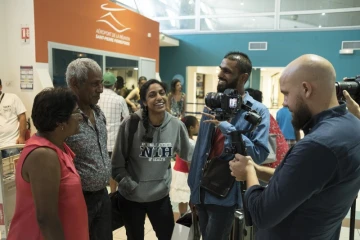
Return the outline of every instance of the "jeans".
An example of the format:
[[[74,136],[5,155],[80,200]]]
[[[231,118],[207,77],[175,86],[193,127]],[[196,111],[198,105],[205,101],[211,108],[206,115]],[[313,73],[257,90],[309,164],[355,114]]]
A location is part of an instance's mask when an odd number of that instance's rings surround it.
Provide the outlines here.
[[[147,215],[157,236],[158,240],[169,240],[171,239],[175,223],[171,204],[169,196],[153,202],[142,203],[134,202],[128,200],[121,196],[120,197],[120,202],[123,214],[127,237],[128,240],[144,240],[144,231],[145,217],[147,213]]]
[[[90,240],[112,240],[113,238],[112,234],[111,211],[111,202],[106,188],[95,192],[83,192],[87,207],[88,215],[88,220]]]
[[[16,148],[12,148],[14,149],[7,149],[1,150],[2,158],[7,158],[7,157],[15,155],[20,153],[20,149]]]
[[[199,204],[195,206],[198,213],[200,228],[202,234],[203,240],[228,240],[230,236],[231,231],[234,218],[234,215],[236,207],[235,205],[230,207],[221,206],[209,204]]]

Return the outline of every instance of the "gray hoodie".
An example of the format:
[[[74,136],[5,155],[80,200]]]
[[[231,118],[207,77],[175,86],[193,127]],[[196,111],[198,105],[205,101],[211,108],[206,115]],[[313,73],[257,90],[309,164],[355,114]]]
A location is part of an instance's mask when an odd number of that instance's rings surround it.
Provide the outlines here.
[[[129,123],[130,117],[125,118],[119,129],[118,135],[112,155],[112,177],[119,183],[118,188],[122,196],[128,200],[136,202],[150,202],[162,199],[169,194],[171,179],[171,168],[169,168],[171,159],[175,157],[175,153],[178,153],[181,158],[187,160],[190,147],[188,134],[185,126],[180,120],[165,112],[165,117],[163,122],[160,127],[155,127],[150,124],[148,136],[154,137],[152,143],[147,143],[142,141],[145,130],[142,118],[142,109],[136,112],[140,119],[137,130],[134,136],[130,154],[127,154],[128,145]],[[125,169],[125,156],[129,156],[127,166]]]

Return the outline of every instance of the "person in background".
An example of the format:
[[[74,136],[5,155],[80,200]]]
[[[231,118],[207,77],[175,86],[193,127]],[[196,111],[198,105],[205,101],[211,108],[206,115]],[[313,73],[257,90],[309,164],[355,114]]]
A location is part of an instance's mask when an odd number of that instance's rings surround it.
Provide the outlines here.
[[[188,204],[190,197],[190,189],[187,183],[190,164],[190,162],[185,161],[181,159],[177,154],[176,156],[176,161],[172,169],[173,169],[172,173],[173,173],[171,186],[170,193],[170,197],[173,202],[179,203],[178,205],[180,216],[181,216],[187,212]],[[190,147],[188,159],[191,161],[193,153],[195,146],[195,141],[193,138],[194,135],[198,134],[199,128],[199,122],[196,117],[192,116],[185,116],[182,120],[186,127],[188,132],[189,138]]]
[[[115,89],[114,90],[117,94],[121,96],[125,99],[129,93],[129,90],[126,88],[125,83],[125,82],[122,76],[118,76],[115,78],[117,78],[116,82],[114,86]]]
[[[126,103],[123,97],[118,95],[112,90],[116,81],[116,77],[110,72],[106,72],[103,76],[103,82],[104,88],[103,92],[100,96],[100,100],[99,100],[98,104],[100,108],[103,112],[106,118],[107,138],[107,147],[110,159],[112,154],[112,153],[116,139],[117,134],[121,123],[123,119],[129,116],[129,111]],[[111,192],[116,192],[116,182],[110,178],[110,186]]]
[[[26,110],[22,102],[18,96],[12,93],[6,93],[2,92],[2,82],[0,78],[0,148],[8,145],[23,144],[25,143],[26,127]],[[4,150],[0,150],[3,158],[16,154],[20,152],[18,149],[8,149]]]
[[[229,238],[236,208],[241,208],[242,202],[240,195],[240,183],[233,184],[226,197],[221,197],[207,190],[201,186],[204,167],[208,160],[216,158],[220,161],[231,161],[235,156],[226,152],[226,148],[231,147],[231,141],[230,132],[238,130],[248,129],[252,126],[245,118],[247,111],[238,111],[234,117],[228,121],[218,121],[213,114],[210,114],[206,106],[200,123],[200,127],[188,177],[188,182],[191,192],[190,204],[195,205],[199,218],[200,229],[204,240],[227,240]],[[236,89],[241,96],[244,103],[251,106],[262,118],[261,123],[257,126],[256,130],[250,133],[242,134],[242,138],[245,144],[247,153],[254,158],[257,163],[261,164],[267,157],[269,153],[268,146],[269,126],[270,122],[268,109],[262,104],[256,101],[244,90],[244,86],[250,76],[252,69],[252,65],[251,61],[247,55],[241,52],[228,52],[222,59],[219,69],[217,91],[222,94],[226,89]]]
[[[276,153],[275,151],[276,157],[276,161],[272,163],[264,164],[261,165],[266,166],[273,168],[276,168],[281,162],[284,158],[289,149],[289,147],[286,141],[284,136],[281,131],[279,126],[274,117],[270,114],[270,124],[269,133],[271,134],[275,134],[276,136]],[[263,98],[262,91],[249,88],[245,90],[257,101],[262,103]]]
[[[300,132],[299,130],[295,130],[291,122],[292,121],[292,117],[291,113],[288,108],[283,103],[283,108],[279,109],[276,115],[276,121],[277,121],[282,132],[290,148],[295,145],[296,142],[300,140]]]
[[[74,153],[64,142],[66,138],[79,132],[79,122],[83,119],[77,104],[77,98],[69,89],[61,88],[50,88],[43,90],[35,96],[31,117],[38,132],[28,140],[17,163],[15,176],[16,186],[16,202],[15,213],[11,222],[8,240],[21,240],[25,239],[38,240],[46,239],[59,240],[89,240],[87,210],[81,186],[81,181],[73,162]]]
[[[257,239],[287,240],[320,239],[339,239],[342,222],[359,191],[360,181],[360,134],[360,120],[346,110],[346,105],[338,102],[334,83],[336,79],[335,69],[329,61],[319,56],[311,54],[306,54],[292,61],[285,69],[280,78],[280,88],[284,96],[284,105],[288,107],[293,116],[292,122],[295,129],[303,129],[306,136],[293,146],[276,170],[254,164],[251,158],[236,154],[235,159],[230,162],[231,175],[239,181],[246,181],[247,185],[245,200],[254,224],[258,227]],[[258,178],[269,182],[266,188],[259,186]]]
[[[140,100],[141,102],[140,95],[140,90],[144,83],[145,84],[147,80],[147,78],[143,76],[140,76],[138,80],[138,87],[132,90],[126,98],[127,99],[125,99],[128,105],[130,106],[132,111],[135,112],[140,109]]]
[[[88,219],[90,240],[112,240],[111,209],[111,202],[108,195],[107,186],[110,178],[111,168],[111,161],[108,154],[106,120],[105,116],[101,109],[96,105],[100,99],[100,95],[103,91],[103,77],[100,66],[94,60],[87,58],[80,58],[71,62],[68,66],[66,72],[66,80],[69,87],[78,96],[78,104],[83,119],[80,123],[80,130],[78,134],[68,137],[66,142],[76,155],[74,159],[75,166],[81,178],[83,192],[87,206],[88,214]]]
[[[168,96],[168,110],[169,108],[171,114],[176,117],[181,119],[181,118],[185,117],[186,107],[186,97],[185,93],[182,92],[182,87],[181,83],[179,79],[173,79],[171,83],[171,91],[169,95]]]
[[[129,133],[130,123],[130,118],[125,119],[120,127],[112,158],[112,177],[119,183],[118,187],[126,231],[128,239],[135,240],[144,240],[144,224],[146,215],[148,216],[156,235],[159,240],[170,240],[171,238],[174,226],[174,218],[171,204],[169,194],[171,179],[171,167],[170,162],[176,153],[185,160],[188,160],[190,148],[187,131],[183,123],[178,119],[170,115],[166,110],[166,85],[158,80],[153,79],[146,82],[142,87],[140,91],[140,95],[143,105],[142,109],[136,112],[139,118],[138,127],[136,133]],[[129,134],[134,134],[132,143],[128,142]],[[130,152],[128,152],[128,145],[131,144]]]

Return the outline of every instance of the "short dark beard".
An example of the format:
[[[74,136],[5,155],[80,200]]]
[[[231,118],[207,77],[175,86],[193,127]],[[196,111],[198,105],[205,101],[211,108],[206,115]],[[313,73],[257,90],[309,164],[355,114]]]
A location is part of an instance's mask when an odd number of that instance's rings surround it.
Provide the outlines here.
[[[292,117],[292,124],[294,128],[296,131],[301,130],[304,126],[312,117],[312,115],[308,106],[299,98],[297,99],[298,105],[297,103],[296,108],[293,112]]]
[[[237,89],[237,85],[239,80],[237,79],[238,77],[237,75],[231,83],[228,83],[230,82],[225,80],[226,84],[224,85],[219,85],[218,83],[217,88],[217,92],[222,93],[227,89]],[[221,77],[220,80],[222,80]]]

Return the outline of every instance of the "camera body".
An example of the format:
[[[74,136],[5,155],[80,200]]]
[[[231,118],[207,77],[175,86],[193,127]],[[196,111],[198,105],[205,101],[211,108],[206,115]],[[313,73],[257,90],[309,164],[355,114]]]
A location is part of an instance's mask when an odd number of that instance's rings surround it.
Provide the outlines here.
[[[226,89],[223,93],[211,92],[206,94],[205,101],[206,106],[210,108],[215,114],[215,118],[220,121],[228,120],[229,119],[235,116],[236,113],[241,110],[242,106],[242,98],[235,89]]]
[[[346,78],[341,82],[337,82],[335,83],[337,98],[340,100],[344,100],[343,97],[343,90],[346,90],[355,101],[359,103],[360,97],[360,75],[355,76],[357,77],[350,78]]]

